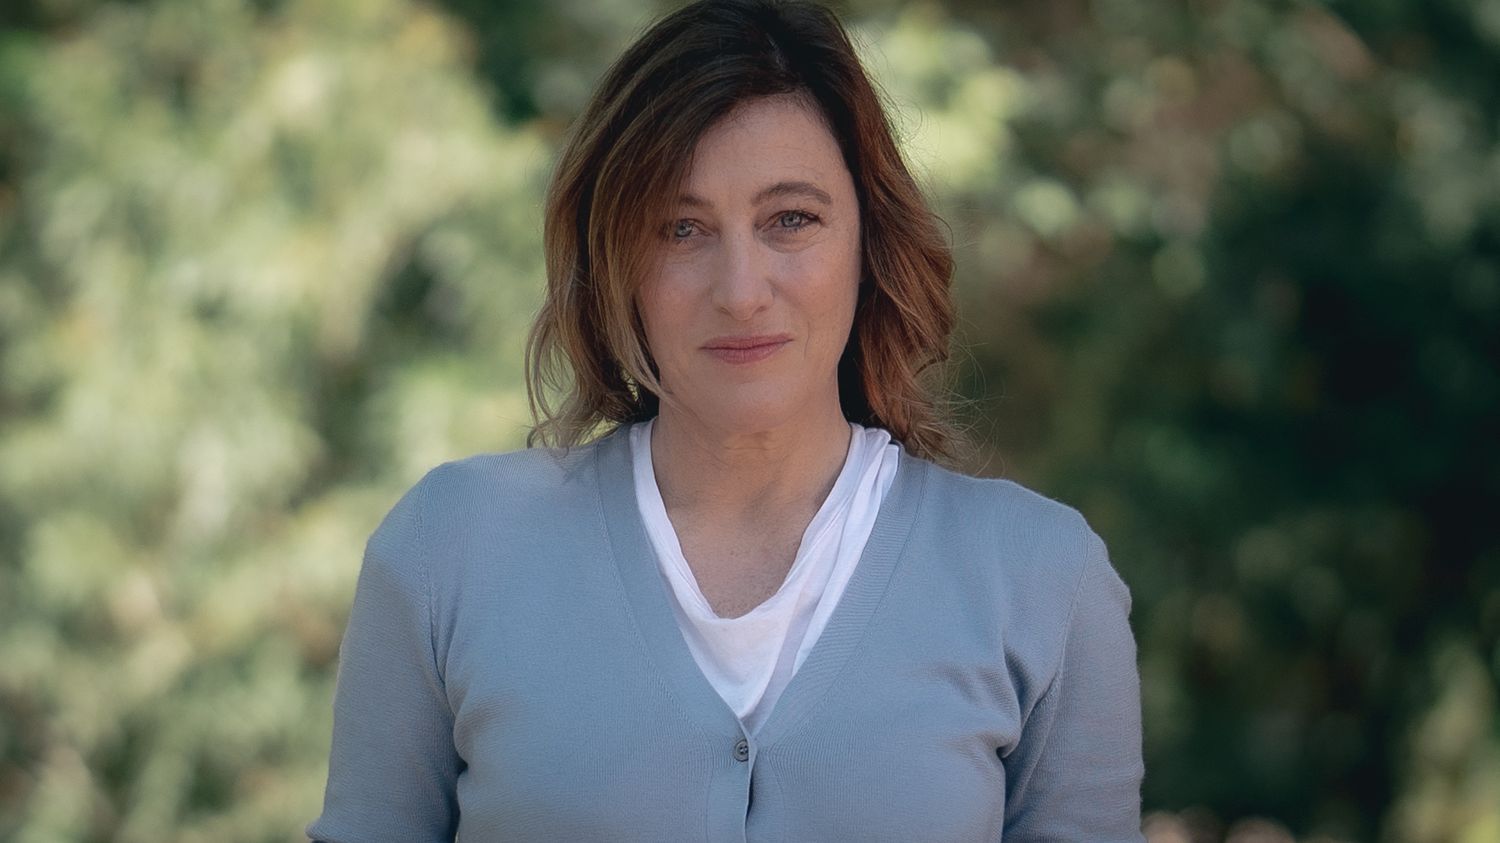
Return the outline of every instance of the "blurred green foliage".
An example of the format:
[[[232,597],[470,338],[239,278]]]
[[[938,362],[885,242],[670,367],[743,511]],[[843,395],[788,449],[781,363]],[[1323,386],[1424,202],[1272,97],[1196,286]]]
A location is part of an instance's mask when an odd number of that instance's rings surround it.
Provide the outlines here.
[[[960,389],[974,401],[967,420],[993,457],[971,470],[1010,476],[1081,508],[1105,538],[1134,595],[1146,714],[1148,829],[1153,840],[1500,841],[1500,544],[1490,511],[1500,502],[1500,0],[1387,0],[1356,3],[1148,0],[866,1],[839,4],[886,93],[910,158],[950,226],[959,261]],[[295,840],[322,802],[335,659],[364,539],[393,498],[437,461],[522,445],[521,339],[540,292],[540,197],[559,138],[608,62],[664,5],[602,0],[419,3],[408,0],[30,0],[0,9],[0,838],[22,841]]]

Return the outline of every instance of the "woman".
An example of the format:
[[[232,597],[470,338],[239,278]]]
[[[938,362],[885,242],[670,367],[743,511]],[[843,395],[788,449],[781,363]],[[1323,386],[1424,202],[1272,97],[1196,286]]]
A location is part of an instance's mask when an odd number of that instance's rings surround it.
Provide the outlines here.
[[[536,426],[528,450],[468,457],[436,467],[399,501],[370,538],[341,652],[325,810],[306,830],[315,840],[738,841],[1139,841],[1140,701],[1127,589],[1079,512],[1005,480],[972,478],[938,464],[956,442],[918,375],[944,357],[952,323],[949,252],[896,148],[876,95],[836,18],[814,4],[762,2],[699,2],[658,21],[612,68],[575,128],[556,169],[545,218],[549,287],[528,354]],[[557,408],[544,400],[547,386],[564,391]]]

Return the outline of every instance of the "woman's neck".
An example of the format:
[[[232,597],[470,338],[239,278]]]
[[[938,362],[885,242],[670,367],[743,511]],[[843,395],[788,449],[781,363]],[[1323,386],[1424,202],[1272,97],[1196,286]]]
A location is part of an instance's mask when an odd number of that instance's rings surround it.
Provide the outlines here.
[[[702,419],[672,410],[666,403],[652,425],[651,448],[654,473],[666,509],[734,520],[748,520],[757,515],[793,508],[818,508],[830,492],[847,458],[853,432],[835,398],[831,407],[821,407],[816,414],[799,416],[778,427],[759,430],[728,429],[707,424]]]

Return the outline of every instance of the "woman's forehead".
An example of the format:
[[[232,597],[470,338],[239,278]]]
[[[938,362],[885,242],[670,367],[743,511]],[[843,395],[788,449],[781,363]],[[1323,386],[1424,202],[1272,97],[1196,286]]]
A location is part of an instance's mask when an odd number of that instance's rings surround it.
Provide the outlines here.
[[[782,179],[759,189],[750,199],[751,204],[758,204],[775,199],[789,199],[794,198],[824,206],[831,206],[835,203],[833,197],[815,181],[803,179]],[[714,204],[712,199],[700,196],[689,191],[684,191],[679,196],[679,204],[688,207],[712,208]]]
[[[678,203],[690,206],[711,207],[719,200],[756,204],[776,198],[798,197],[827,204],[835,203],[843,182],[849,179],[839,146],[818,113],[795,100],[763,99],[744,104],[705,131],[696,145],[683,180]]]
[[[697,147],[742,143],[770,135],[806,136],[820,140],[834,141],[823,114],[817,105],[804,96],[796,94],[782,94],[754,98],[738,104],[704,130],[698,141]]]

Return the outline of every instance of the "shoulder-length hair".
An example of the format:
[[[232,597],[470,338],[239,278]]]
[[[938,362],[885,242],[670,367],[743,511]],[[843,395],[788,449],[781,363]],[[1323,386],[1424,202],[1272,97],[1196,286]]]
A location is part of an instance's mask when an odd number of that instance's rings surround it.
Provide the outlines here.
[[[602,423],[626,424],[655,416],[662,391],[635,303],[635,292],[651,268],[656,234],[673,210],[692,151],[703,132],[739,104],[756,97],[790,94],[817,108],[839,145],[860,205],[862,277],[850,339],[838,365],[839,399],[847,420],[884,428],[911,453],[925,458],[953,458],[962,441],[943,408],[947,399],[925,382],[924,372],[947,360],[955,316],[950,290],[954,259],[936,218],[903,160],[877,93],[836,15],[815,3],[778,0],[707,0],[689,5],[655,22],[613,64],[570,131],[548,187],[544,224],[547,290],[526,344],[526,380],[533,421],[526,445],[576,446]],[[545,394],[548,387],[562,394],[555,408]]]

